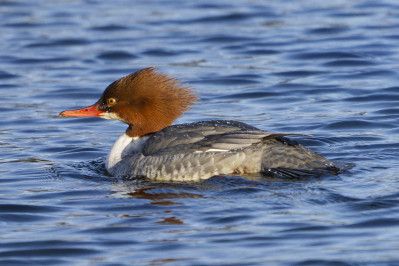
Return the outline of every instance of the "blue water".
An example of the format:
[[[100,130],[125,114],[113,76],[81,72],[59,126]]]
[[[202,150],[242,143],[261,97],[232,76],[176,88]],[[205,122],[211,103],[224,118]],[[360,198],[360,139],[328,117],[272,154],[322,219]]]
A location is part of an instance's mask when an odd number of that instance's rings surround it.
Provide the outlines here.
[[[277,1],[208,1],[84,1],[21,0],[0,2],[0,265],[73,265],[263,265],[267,263],[284,265],[399,264],[399,108],[399,3],[393,0],[379,1]],[[160,70],[190,83],[196,90],[202,100],[176,122],[180,123],[211,119],[234,119],[271,131],[311,134],[315,137],[297,137],[297,141],[332,160],[356,166],[337,176],[329,175],[320,178],[292,179],[265,178],[260,176],[218,176],[201,183],[169,184],[109,177],[105,172],[103,160],[114,141],[127,127],[120,122],[93,118],[63,119],[57,117],[60,111],[92,105],[109,83],[136,70],[155,65]]]

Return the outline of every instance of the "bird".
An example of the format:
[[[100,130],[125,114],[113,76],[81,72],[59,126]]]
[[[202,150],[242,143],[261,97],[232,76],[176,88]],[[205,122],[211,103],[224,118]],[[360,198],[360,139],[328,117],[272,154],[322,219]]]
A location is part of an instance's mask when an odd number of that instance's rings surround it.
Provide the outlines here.
[[[208,179],[214,176],[221,176],[259,174],[266,176],[289,177],[300,177],[308,175],[319,175],[329,172],[338,172],[339,168],[331,161],[286,136],[292,135],[309,136],[297,133],[276,133],[265,131],[239,121],[227,120],[213,120],[179,124],[172,124],[176,119],[180,117],[199,99],[191,86],[157,70],[157,68],[151,67],[142,69],[113,82],[106,88],[97,102],[91,106],[80,109],[63,111],[58,115],[62,117],[97,117],[107,119],[120,120],[128,125],[127,129],[116,141],[112,147],[105,161],[105,166],[108,173],[113,176],[127,176],[131,178],[145,178],[153,181],[172,182],[194,182]]]

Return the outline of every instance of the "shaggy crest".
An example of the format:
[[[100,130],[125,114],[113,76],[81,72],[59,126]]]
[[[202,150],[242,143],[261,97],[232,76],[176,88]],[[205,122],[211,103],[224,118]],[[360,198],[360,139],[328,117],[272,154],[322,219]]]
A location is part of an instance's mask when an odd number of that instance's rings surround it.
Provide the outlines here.
[[[111,113],[115,113],[115,117],[109,116],[109,118],[118,119],[128,124],[129,126],[126,132],[130,137],[142,136],[149,133],[156,132],[170,125],[187,110],[198,98],[195,96],[191,87],[166,74],[158,72],[155,68],[145,68],[122,78],[114,82],[106,88],[99,102],[99,109]],[[112,104],[113,99],[116,103]]]

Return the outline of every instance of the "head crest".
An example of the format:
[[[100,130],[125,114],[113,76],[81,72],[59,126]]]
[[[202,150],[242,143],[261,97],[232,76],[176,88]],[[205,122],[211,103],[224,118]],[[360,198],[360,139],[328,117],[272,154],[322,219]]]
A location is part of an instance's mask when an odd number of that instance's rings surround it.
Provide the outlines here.
[[[157,71],[155,67],[143,69],[122,78],[111,84],[105,91],[100,101],[106,103],[109,98],[115,98],[117,102],[111,111],[117,114],[117,118],[130,125],[126,133],[132,137],[140,136],[161,130],[161,129],[170,125],[187,110],[198,99],[193,92],[191,87],[168,75]]]

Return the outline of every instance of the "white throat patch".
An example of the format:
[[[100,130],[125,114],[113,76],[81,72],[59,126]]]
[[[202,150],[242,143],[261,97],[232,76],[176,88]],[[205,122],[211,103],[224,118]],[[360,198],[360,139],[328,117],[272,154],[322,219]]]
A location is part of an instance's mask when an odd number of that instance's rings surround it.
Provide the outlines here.
[[[110,112],[104,112],[100,114],[100,117],[106,119],[117,120],[122,121],[122,120],[116,113]]]

